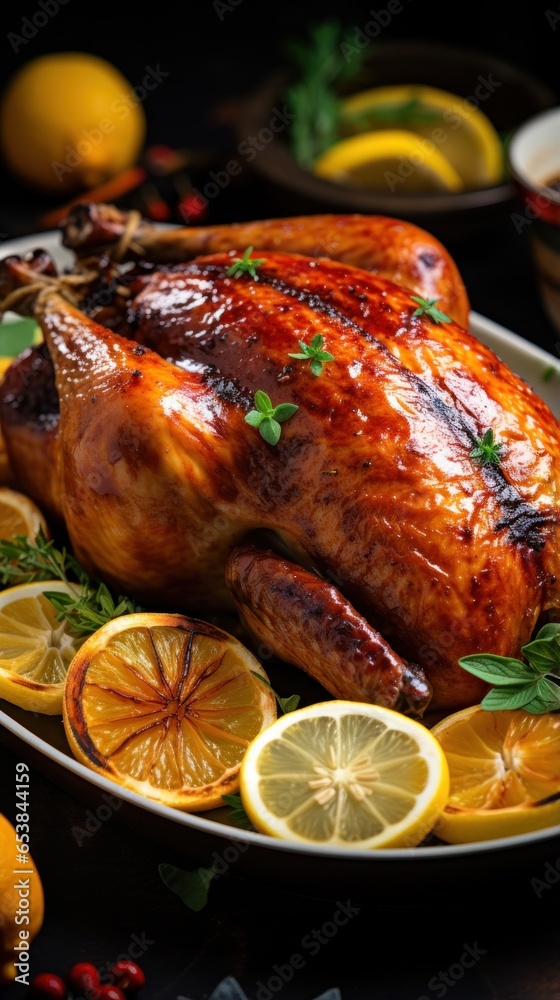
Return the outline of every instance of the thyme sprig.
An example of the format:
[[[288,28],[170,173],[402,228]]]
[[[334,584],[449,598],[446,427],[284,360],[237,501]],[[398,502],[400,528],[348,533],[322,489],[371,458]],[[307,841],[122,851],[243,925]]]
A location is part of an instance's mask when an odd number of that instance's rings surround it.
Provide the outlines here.
[[[12,540],[0,539],[0,580],[4,587],[38,581],[62,580],[75,594],[70,593],[47,591],[43,592],[55,608],[57,621],[67,621],[71,632],[82,636],[91,634],[115,617],[141,610],[135,601],[124,595],[114,596],[104,582],[89,573],[66,547],[57,548],[53,539],[47,539],[41,527],[33,541],[24,536],[17,536]]]
[[[477,441],[475,446],[470,453],[471,458],[480,464],[485,465],[499,465],[505,445],[495,440],[493,428],[489,428],[484,433],[482,437]]]
[[[451,322],[451,318],[447,315],[437,308],[438,298],[426,299],[412,294],[411,298],[418,304],[418,308],[413,312],[412,316],[428,315],[435,323],[444,323]]]
[[[245,249],[242,258],[235,257],[231,265],[226,272],[227,276],[234,277],[239,277],[247,273],[252,279],[257,278],[257,269],[265,263],[266,258],[250,258],[254,247],[250,246]]]

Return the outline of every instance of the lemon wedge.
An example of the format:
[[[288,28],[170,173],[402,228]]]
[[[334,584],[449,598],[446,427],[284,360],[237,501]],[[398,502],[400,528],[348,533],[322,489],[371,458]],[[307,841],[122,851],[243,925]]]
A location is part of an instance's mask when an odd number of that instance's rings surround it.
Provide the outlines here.
[[[438,722],[431,730],[443,749],[450,770],[450,795],[435,830],[439,838],[450,843],[465,843],[507,837],[560,824],[560,713],[537,715],[521,710],[487,712],[478,705],[460,711]]]
[[[455,169],[465,188],[480,188],[494,185],[503,181],[505,169],[503,146],[496,128],[484,112],[468,100],[444,90],[423,85],[399,85],[372,88],[353,95],[342,101],[343,134],[350,136],[360,133],[383,132],[387,130],[405,130],[423,138]],[[411,182],[407,181],[406,190],[412,190]]]
[[[315,175],[345,185],[393,191],[405,190],[409,192],[460,191],[463,187],[463,182],[459,173],[433,143],[409,131],[388,129],[383,131],[369,131],[341,140],[330,147],[316,160],[313,168]]]
[[[245,754],[240,773],[240,792],[244,808],[256,829],[272,836],[301,843],[363,849],[416,846],[430,833],[447,798],[449,787],[448,767],[439,743],[423,725],[390,709],[366,703],[335,700],[302,708],[280,717],[256,737]]]
[[[62,714],[62,699],[67,670],[83,639],[71,633],[66,622],[58,622],[53,604],[44,593],[57,591],[76,595],[80,591],[57,580],[26,583],[0,591],[0,697],[26,710],[49,715]]]

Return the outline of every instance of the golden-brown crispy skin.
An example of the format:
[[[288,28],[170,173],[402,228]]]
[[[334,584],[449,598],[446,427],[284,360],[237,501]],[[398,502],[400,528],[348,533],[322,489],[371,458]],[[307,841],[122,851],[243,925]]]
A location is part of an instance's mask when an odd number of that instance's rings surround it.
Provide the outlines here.
[[[231,250],[242,251],[250,245],[256,250],[288,251],[316,257],[325,257],[353,265],[386,277],[428,299],[437,298],[439,308],[461,325],[469,327],[469,303],[465,287],[457,266],[447,250],[434,236],[415,224],[402,220],[383,216],[356,214],[320,214],[210,226],[192,226],[161,230],[143,219],[134,225],[123,247],[124,256],[162,263],[182,262],[196,256]],[[62,225],[65,246],[81,253],[88,252],[93,248],[119,249],[130,215],[111,205],[89,203],[76,206]]]
[[[461,655],[478,651],[518,655],[544,609],[559,608],[560,546],[560,425],[544,403],[490,351],[460,326],[414,315],[416,304],[402,287],[347,264],[270,251],[256,278],[226,276],[234,254],[218,254],[154,273],[141,287],[134,303],[137,344],[91,322],[54,292],[41,297],[37,312],[54,361],[61,410],[59,470],[64,518],[78,559],[114,585],[150,604],[207,613],[211,608],[231,606],[223,575],[230,550],[258,528],[275,532],[293,561],[312,567],[334,584],[401,657],[423,666],[435,692],[431,708],[455,708],[476,702],[486,687],[456,664]],[[280,443],[273,448],[244,420],[258,388],[268,393],[274,404],[294,402],[299,411],[283,425]],[[288,356],[318,333],[335,359],[315,378],[307,365]],[[502,465],[482,467],[469,456],[473,446],[490,426],[504,449]]]

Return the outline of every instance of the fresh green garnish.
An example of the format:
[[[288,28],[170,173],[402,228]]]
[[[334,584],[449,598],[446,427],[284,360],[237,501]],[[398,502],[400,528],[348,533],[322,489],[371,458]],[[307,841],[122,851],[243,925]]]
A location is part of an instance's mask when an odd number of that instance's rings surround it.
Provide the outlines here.
[[[180,898],[185,905],[195,912],[201,911],[207,904],[210,885],[217,875],[215,862],[208,868],[200,867],[191,871],[187,871],[170,864],[162,863],[157,866],[160,877],[166,886]]]
[[[418,304],[418,308],[413,312],[413,316],[427,315],[437,323],[447,322],[451,322],[451,318],[437,308],[436,304],[439,300],[436,298],[428,300],[416,295],[412,295],[411,298]]]
[[[484,434],[482,438],[477,441],[475,446],[470,453],[470,457],[474,460],[483,465],[487,465],[492,464],[499,465],[501,460],[501,454],[504,448],[504,444],[495,441],[493,428],[489,428]]]
[[[405,101],[389,102],[353,113],[343,112],[343,119],[364,130],[377,123],[425,123],[441,121],[441,112],[434,108],[428,108],[419,98],[415,97]]]
[[[253,826],[243,807],[240,794],[236,793],[222,796],[223,800],[230,808],[229,818],[238,825],[246,829],[253,829]]]
[[[550,623],[541,628],[534,640],[522,647],[521,651],[526,661],[492,654],[472,654],[459,659],[459,665],[472,674],[493,686],[480,704],[487,711],[523,709],[533,714],[541,714],[560,710],[560,686],[552,678],[560,673],[560,623]]]
[[[301,349],[301,353],[289,353],[288,356],[297,360],[310,360],[310,371],[316,376],[320,376],[324,364],[334,360],[334,356],[328,352],[323,350],[324,337],[319,333],[312,338],[310,345],[298,340],[299,345]]]
[[[59,579],[69,585],[78,584],[81,592],[76,597],[58,592],[45,592],[44,596],[50,600],[57,612],[56,620],[68,622],[71,631],[79,635],[91,634],[107,622],[119,616],[140,610],[133,600],[121,595],[115,598],[104,583],[88,573],[66,548],[57,549],[53,540],[48,540],[40,528],[33,543],[23,535],[12,540],[0,539],[0,579],[4,587],[36,581]]]
[[[254,248],[250,246],[245,249],[242,258],[237,257],[233,259],[232,264],[226,272],[227,276],[238,277],[244,274],[248,274],[252,278],[257,278],[257,269],[265,262],[266,258],[251,258],[250,255]]]
[[[366,53],[353,46],[355,28],[348,28],[343,30],[337,20],[331,19],[309,28],[309,41],[294,40],[288,43],[285,50],[293,72],[294,81],[287,91],[285,100],[288,109],[294,116],[290,126],[289,139],[294,157],[302,167],[310,168],[320,154],[340,138],[341,102],[337,92],[346,84],[359,79]]]
[[[245,421],[250,425],[257,428],[265,441],[272,445],[276,445],[280,439],[281,433],[280,424],[291,418],[298,409],[297,405],[288,403],[280,404],[274,407],[270,398],[264,391],[257,390],[254,397],[255,409],[250,411],[245,417]]]
[[[300,700],[300,695],[294,695],[283,698],[279,696],[267,680],[254,670],[250,672],[265,685],[274,695],[279,706],[284,714],[286,714],[294,710],[298,707]]]
[[[558,374],[559,370],[555,366],[551,365],[544,370],[541,376],[541,380],[544,382],[550,381],[554,376]]]

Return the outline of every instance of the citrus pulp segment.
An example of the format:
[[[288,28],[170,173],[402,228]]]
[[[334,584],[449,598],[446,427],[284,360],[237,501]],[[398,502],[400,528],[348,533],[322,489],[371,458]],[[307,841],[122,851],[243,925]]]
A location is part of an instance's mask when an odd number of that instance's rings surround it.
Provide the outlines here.
[[[560,713],[537,715],[521,710],[491,712],[474,705],[439,721],[431,730],[445,752],[450,772],[450,796],[436,827],[437,837],[449,843],[473,842],[512,836],[560,824]]]
[[[140,612],[114,619],[87,639],[76,656],[68,674],[63,707],[64,724],[70,747],[79,761],[123,786],[169,806],[191,812],[223,806],[222,796],[237,791],[240,764],[250,742],[277,717],[275,696],[263,681],[268,680],[258,660],[233,636],[207,623],[181,615]]]
[[[248,749],[241,768],[240,791],[244,807],[256,830],[281,838],[308,844],[367,849],[384,847],[415,846],[429,834],[447,798],[449,783],[446,761],[437,741],[423,725],[392,710],[371,704],[335,700],[299,709],[281,717],[258,736]]]
[[[12,587],[0,592],[0,697],[26,710],[49,715],[61,714],[63,690],[68,668],[83,639],[73,634],[67,623],[57,621],[55,607],[45,595],[48,591],[79,594],[79,588],[72,588],[59,580],[33,582]]]

